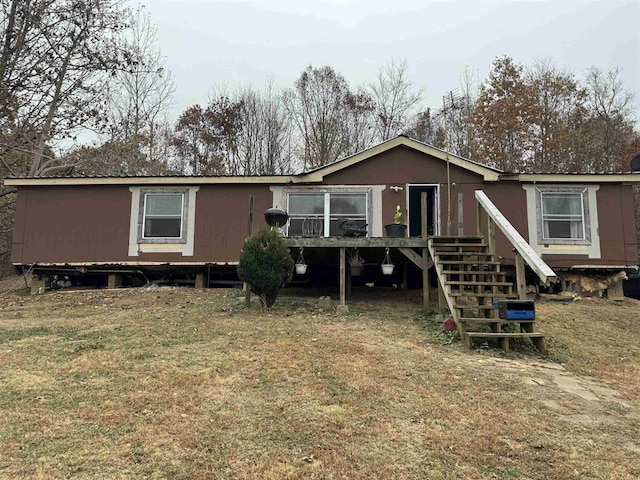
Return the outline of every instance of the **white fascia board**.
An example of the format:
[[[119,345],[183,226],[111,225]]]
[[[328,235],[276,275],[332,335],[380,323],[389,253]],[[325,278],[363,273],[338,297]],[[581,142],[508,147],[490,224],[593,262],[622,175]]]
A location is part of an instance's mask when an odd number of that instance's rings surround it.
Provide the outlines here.
[[[640,183],[640,172],[638,173],[604,174],[524,174],[514,175],[514,179],[522,182],[537,183]],[[503,180],[508,179],[503,177]],[[510,180],[513,178],[507,178]]]
[[[81,177],[65,178],[9,178],[4,180],[5,186],[55,186],[53,185],[72,186],[107,185],[149,186],[164,185],[197,185],[220,184],[284,184],[293,183],[293,176],[254,176],[252,177],[91,177],[85,178]]]

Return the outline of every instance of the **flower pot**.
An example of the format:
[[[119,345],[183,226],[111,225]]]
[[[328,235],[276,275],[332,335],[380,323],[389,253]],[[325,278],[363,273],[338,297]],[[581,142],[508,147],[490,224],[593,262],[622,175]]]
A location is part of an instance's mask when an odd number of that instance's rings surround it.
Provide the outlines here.
[[[301,275],[307,274],[306,273],[308,265],[304,264],[296,264],[295,266],[296,274]]]
[[[386,237],[406,237],[407,225],[405,224],[395,224],[391,224],[385,225]]]
[[[382,264],[381,267],[382,273],[385,275],[390,275],[393,273],[394,269],[394,265],[392,264]]]
[[[351,276],[356,277],[360,276],[362,271],[362,266],[360,265],[352,265],[350,268]]]

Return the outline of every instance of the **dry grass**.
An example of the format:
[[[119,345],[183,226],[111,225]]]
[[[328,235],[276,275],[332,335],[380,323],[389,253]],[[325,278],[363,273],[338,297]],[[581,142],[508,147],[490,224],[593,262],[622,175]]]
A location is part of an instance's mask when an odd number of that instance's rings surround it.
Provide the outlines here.
[[[492,350],[465,351],[459,344],[443,345],[430,339],[418,314],[420,292],[366,292],[353,301],[352,313],[344,318],[315,310],[313,298],[287,292],[268,315],[244,308],[236,290],[164,289],[56,293],[33,297],[20,293],[0,299],[0,478],[175,478],[180,479],[255,478],[368,479],[372,478],[497,479],[639,478],[640,472],[638,365],[640,338],[637,321],[640,302],[610,303],[601,300],[568,305],[541,303],[541,329],[552,336],[552,353],[577,373],[586,373],[622,391],[624,395],[599,407],[556,387],[540,359],[527,353],[505,357]],[[578,413],[586,412],[593,421],[570,421]],[[584,329],[584,342],[571,330]]]

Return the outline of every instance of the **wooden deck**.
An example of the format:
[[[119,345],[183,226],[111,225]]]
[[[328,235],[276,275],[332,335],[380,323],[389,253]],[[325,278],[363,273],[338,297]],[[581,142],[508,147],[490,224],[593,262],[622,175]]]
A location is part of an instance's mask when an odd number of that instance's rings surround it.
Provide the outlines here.
[[[426,309],[429,305],[429,289],[428,270],[434,265],[429,256],[428,243],[428,238],[414,237],[349,237],[341,236],[339,237],[283,237],[285,245],[290,248],[339,248],[340,256],[339,266],[340,276],[340,299],[337,312],[347,313],[346,295],[348,288],[347,283],[349,279],[346,266],[347,262],[347,248],[396,248],[423,271],[423,302]],[[420,248],[420,253],[415,252],[412,248]]]
[[[340,236],[338,237],[284,237],[285,245],[289,247],[307,247],[328,248],[332,247],[337,248],[365,248],[369,247],[376,248],[409,248],[413,247],[418,248],[428,248],[428,239],[424,239],[419,237],[402,237],[398,238],[390,237],[348,237]]]

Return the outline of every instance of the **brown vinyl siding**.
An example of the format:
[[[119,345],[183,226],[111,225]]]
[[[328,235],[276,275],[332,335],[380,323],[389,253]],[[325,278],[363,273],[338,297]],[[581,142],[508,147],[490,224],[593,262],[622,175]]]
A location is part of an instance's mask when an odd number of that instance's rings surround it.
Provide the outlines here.
[[[16,224],[20,226],[14,237],[14,262],[28,264],[36,261],[45,263],[104,262],[127,259],[131,195],[127,187],[78,186],[74,187],[21,187],[18,194],[19,206],[16,212]]]
[[[16,229],[14,233],[13,256],[14,263],[29,264],[36,261],[43,263],[110,263],[122,261],[161,262],[237,262],[247,232],[249,195],[255,195],[254,230],[266,228],[263,213],[272,204],[272,194],[267,185],[202,185],[196,195],[196,214],[194,256],[185,256],[175,253],[143,253],[134,257],[128,256],[129,233],[131,209],[131,193],[128,186],[82,186],[20,187],[16,212]]]

